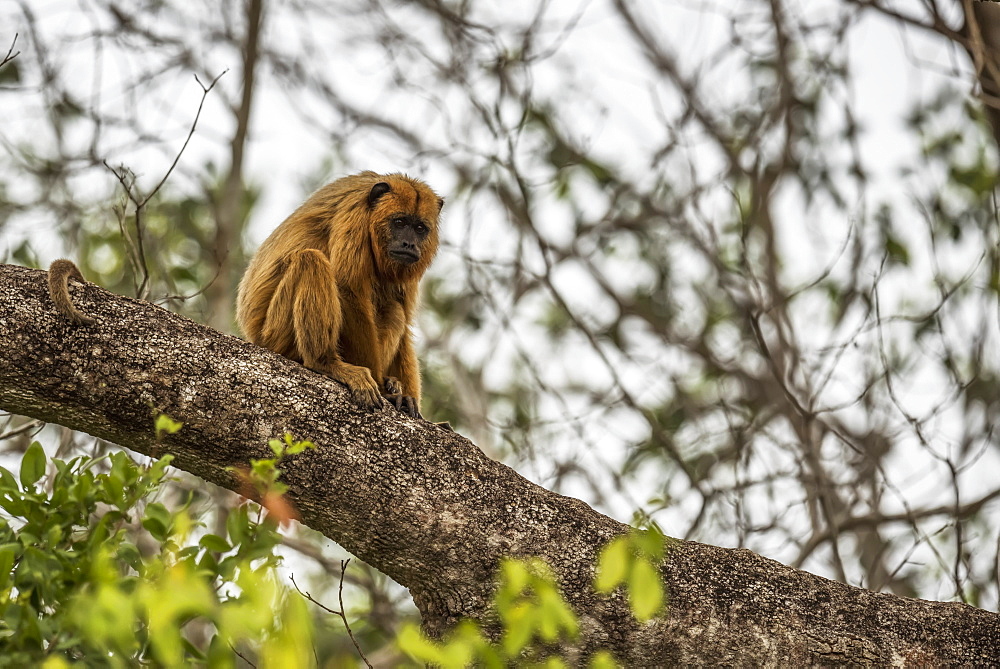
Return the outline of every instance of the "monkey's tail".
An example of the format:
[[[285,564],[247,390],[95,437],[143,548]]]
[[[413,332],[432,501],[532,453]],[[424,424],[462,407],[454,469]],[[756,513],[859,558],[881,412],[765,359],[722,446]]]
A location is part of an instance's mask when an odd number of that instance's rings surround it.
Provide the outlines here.
[[[87,284],[77,266],[71,260],[59,259],[51,264],[48,273],[48,279],[50,296],[57,310],[66,317],[75,323],[87,325],[95,323],[95,319],[81,312],[74,306],[69,293],[68,282],[71,278],[82,284]]]

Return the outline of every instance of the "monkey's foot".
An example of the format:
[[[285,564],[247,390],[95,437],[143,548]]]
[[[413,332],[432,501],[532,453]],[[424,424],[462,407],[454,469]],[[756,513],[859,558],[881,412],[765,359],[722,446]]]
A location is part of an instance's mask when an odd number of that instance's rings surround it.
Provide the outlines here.
[[[350,389],[352,398],[356,404],[364,408],[371,409],[377,408],[381,403],[381,390],[368,368],[341,362],[328,371],[328,375],[346,385]]]
[[[389,376],[383,378],[383,395],[403,395],[402,385],[396,377]]]
[[[418,408],[416,399],[404,393],[401,384],[396,377],[390,377],[383,378],[383,397],[398,410],[407,415],[414,418],[422,418]]]
[[[422,418],[417,407],[416,399],[411,396],[400,394],[387,394],[382,396],[398,410],[408,416],[415,418]]]

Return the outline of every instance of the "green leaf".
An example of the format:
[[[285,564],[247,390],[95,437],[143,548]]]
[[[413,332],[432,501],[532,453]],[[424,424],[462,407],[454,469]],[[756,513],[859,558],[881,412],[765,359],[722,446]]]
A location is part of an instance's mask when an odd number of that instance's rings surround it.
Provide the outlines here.
[[[526,564],[520,560],[508,559],[502,563],[502,590],[510,596],[514,596],[522,592],[529,582],[531,575]]]
[[[162,542],[166,541],[169,536],[169,531],[168,526],[164,525],[161,521],[155,518],[147,518],[142,521],[142,527],[146,529],[156,540]]]
[[[130,567],[138,571],[142,563],[141,555],[136,545],[129,542],[122,542],[117,548],[116,557]]]
[[[147,505],[142,522],[142,526],[156,539],[162,542],[168,539],[174,527],[174,523],[175,519],[173,515],[162,503],[155,502]]]
[[[277,460],[273,459],[250,459],[252,475],[262,481],[270,483],[277,479],[279,472],[276,466]]]
[[[21,463],[20,480],[23,487],[26,491],[45,474],[46,462],[46,456],[40,444],[36,441],[31,444],[25,453]]]
[[[502,643],[504,651],[509,657],[516,657],[530,642],[536,628],[536,622],[532,605],[526,602],[521,602],[508,608],[504,617],[505,629]]]
[[[627,535],[622,535],[615,538],[603,548],[599,557],[594,587],[598,593],[608,593],[625,580],[631,561]]]
[[[612,654],[606,650],[601,650],[596,653],[592,657],[588,665],[589,669],[618,669],[619,665],[615,660]]]
[[[249,535],[248,528],[248,517],[246,504],[230,512],[226,522],[229,538],[233,545],[240,544],[247,540]]]
[[[147,505],[145,511],[145,518],[154,519],[158,521],[165,527],[170,527],[173,523],[173,514],[162,504],[158,502],[154,502]]]
[[[643,530],[635,531],[631,536],[634,545],[639,552],[654,561],[661,560],[664,554],[665,537],[661,531],[654,527],[648,530]]]
[[[199,545],[210,551],[220,552],[221,553],[228,552],[232,548],[228,542],[223,538],[214,534],[205,534],[199,541]]]
[[[7,493],[19,493],[20,489],[17,484],[16,480],[11,472],[0,466],[0,495]]]
[[[300,453],[307,449],[315,449],[316,447],[314,443],[307,440],[295,442],[288,447],[286,451],[286,455],[295,455]]]
[[[402,652],[419,662],[435,664],[441,664],[444,655],[439,645],[424,636],[415,624],[407,623],[398,633],[396,642]]]
[[[648,560],[642,558],[634,561],[628,578],[628,587],[630,606],[635,617],[641,622],[649,620],[659,611],[663,603],[663,585],[659,575],[655,568]]]
[[[156,417],[155,424],[156,438],[159,439],[165,434],[173,434],[180,430],[183,425],[181,422],[175,421],[165,414],[161,414]]]
[[[165,454],[150,466],[147,470],[144,477],[150,489],[159,483],[165,475],[166,469],[175,457],[170,454]]]
[[[5,591],[8,586],[14,562],[20,549],[20,544],[16,543],[9,543],[4,545],[0,546],[0,592]]]

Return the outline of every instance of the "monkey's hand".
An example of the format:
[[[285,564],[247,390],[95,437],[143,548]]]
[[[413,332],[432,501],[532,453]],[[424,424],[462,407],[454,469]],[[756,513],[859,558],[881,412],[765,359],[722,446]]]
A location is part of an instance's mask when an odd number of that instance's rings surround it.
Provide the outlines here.
[[[419,412],[415,398],[404,394],[402,387],[398,380],[394,377],[385,377],[383,381],[383,395],[396,409],[409,416],[415,418],[423,418]]]
[[[358,405],[370,409],[378,407],[381,403],[381,390],[368,368],[338,361],[327,373],[333,378],[347,385],[351,392],[352,398]]]

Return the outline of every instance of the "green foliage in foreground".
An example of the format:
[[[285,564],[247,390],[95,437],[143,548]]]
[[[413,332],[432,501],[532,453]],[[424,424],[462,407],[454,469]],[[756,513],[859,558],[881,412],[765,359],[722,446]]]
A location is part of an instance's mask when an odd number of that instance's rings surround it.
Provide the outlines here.
[[[210,534],[182,508],[171,511],[156,499],[172,457],[167,455],[144,468],[119,451],[104,458],[47,459],[39,443],[33,443],[22,459],[19,477],[0,467],[0,667],[40,666],[50,669],[69,667],[193,666],[234,667],[238,652],[262,667],[315,667],[314,623],[303,596],[283,585],[277,574],[278,523],[288,518],[278,463],[314,445],[287,437],[269,442],[275,458],[255,461],[241,475],[269,510],[262,520],[246,503],[229,514],[225,534]],[[571,655],[580,630],[575,614],[560,593],[551,569],[541,560],[506,560],[501,567],[494,604],[498,623],[496,641],[472,621],[463,621],[441,641],[427,639],[414,624],[403,627],[397,640],[400,650],[419,666],[429,662],[442,667],[570,666],[580,663]],[[664,537],[657,532],[635,532],[613,540],[601,554],[594,588],[607,594],[622,584],[637,620],[646,621],[663,608],[663,588],[654,566],[664,555]],[[609,652],[598,652],[587,665],[596,668],[618,666]],[[181,425],[161,418],[156,425],[158,434],[176,432]]]
[[[245,504],[230,515],[225,535],[204,533],[183,509],[173,512],[154,499],[172,456],[166,455],[148,467],[137,466],[121,451],[100,459],[47,460],[40,444],[34,443],[23,457],[19,479],[0,467],[0,630],[0,666],[134,666],[140,664],[180,666],[203,662],[215,667],[234,666],[235,649],[248,650],[268,666],[306,666],[313,660],[310,617],[302,597],[289,594],[276,578],[274,547],[279,541],[274,520],[252,521]],[[44,485],[40,484],[51,462],[52,474]],[[207,643],[195,645],[194,637],[208,639]]]
[[[576,616],[558,590],[554,574],[546,563],[537,559],[519,560],[507,559],[501,566],[499,583],[494,602],[501,629],[499,644],[492,644],[480,626],[472,621],[463,621],[441,641],[430,640],[414,625],[404,626],[398,637],[399,647],[412,659],[447,669],[474,666],[501,669],[512,665],[542,667],[553,669],[579,665],[577,661],[565,656],[573,650],[562,646],[577,639],[579,630]],[[633,614],[639,622],[649,621],[663,609],[666,601],[664,587],[656,568],[666,552],[667,538],[655,528],[648,531],[636,531],[615,538],[601,550],[594,586],[598,593],[609,594],[623,584]],[[611,654],[600,650],[588,662],[590,669],[607,669],[619,666]]]
[[[630,607],[635,617],[641,622],[647,621],[659,614],[666,603],[666,594],[656,566],[663,560],[667,545],[667,538],[654,525],[650,530],[632,532],[615,538],[601,551],[594,587],[598,593],[610,593],[621,585],[625,585]]]

